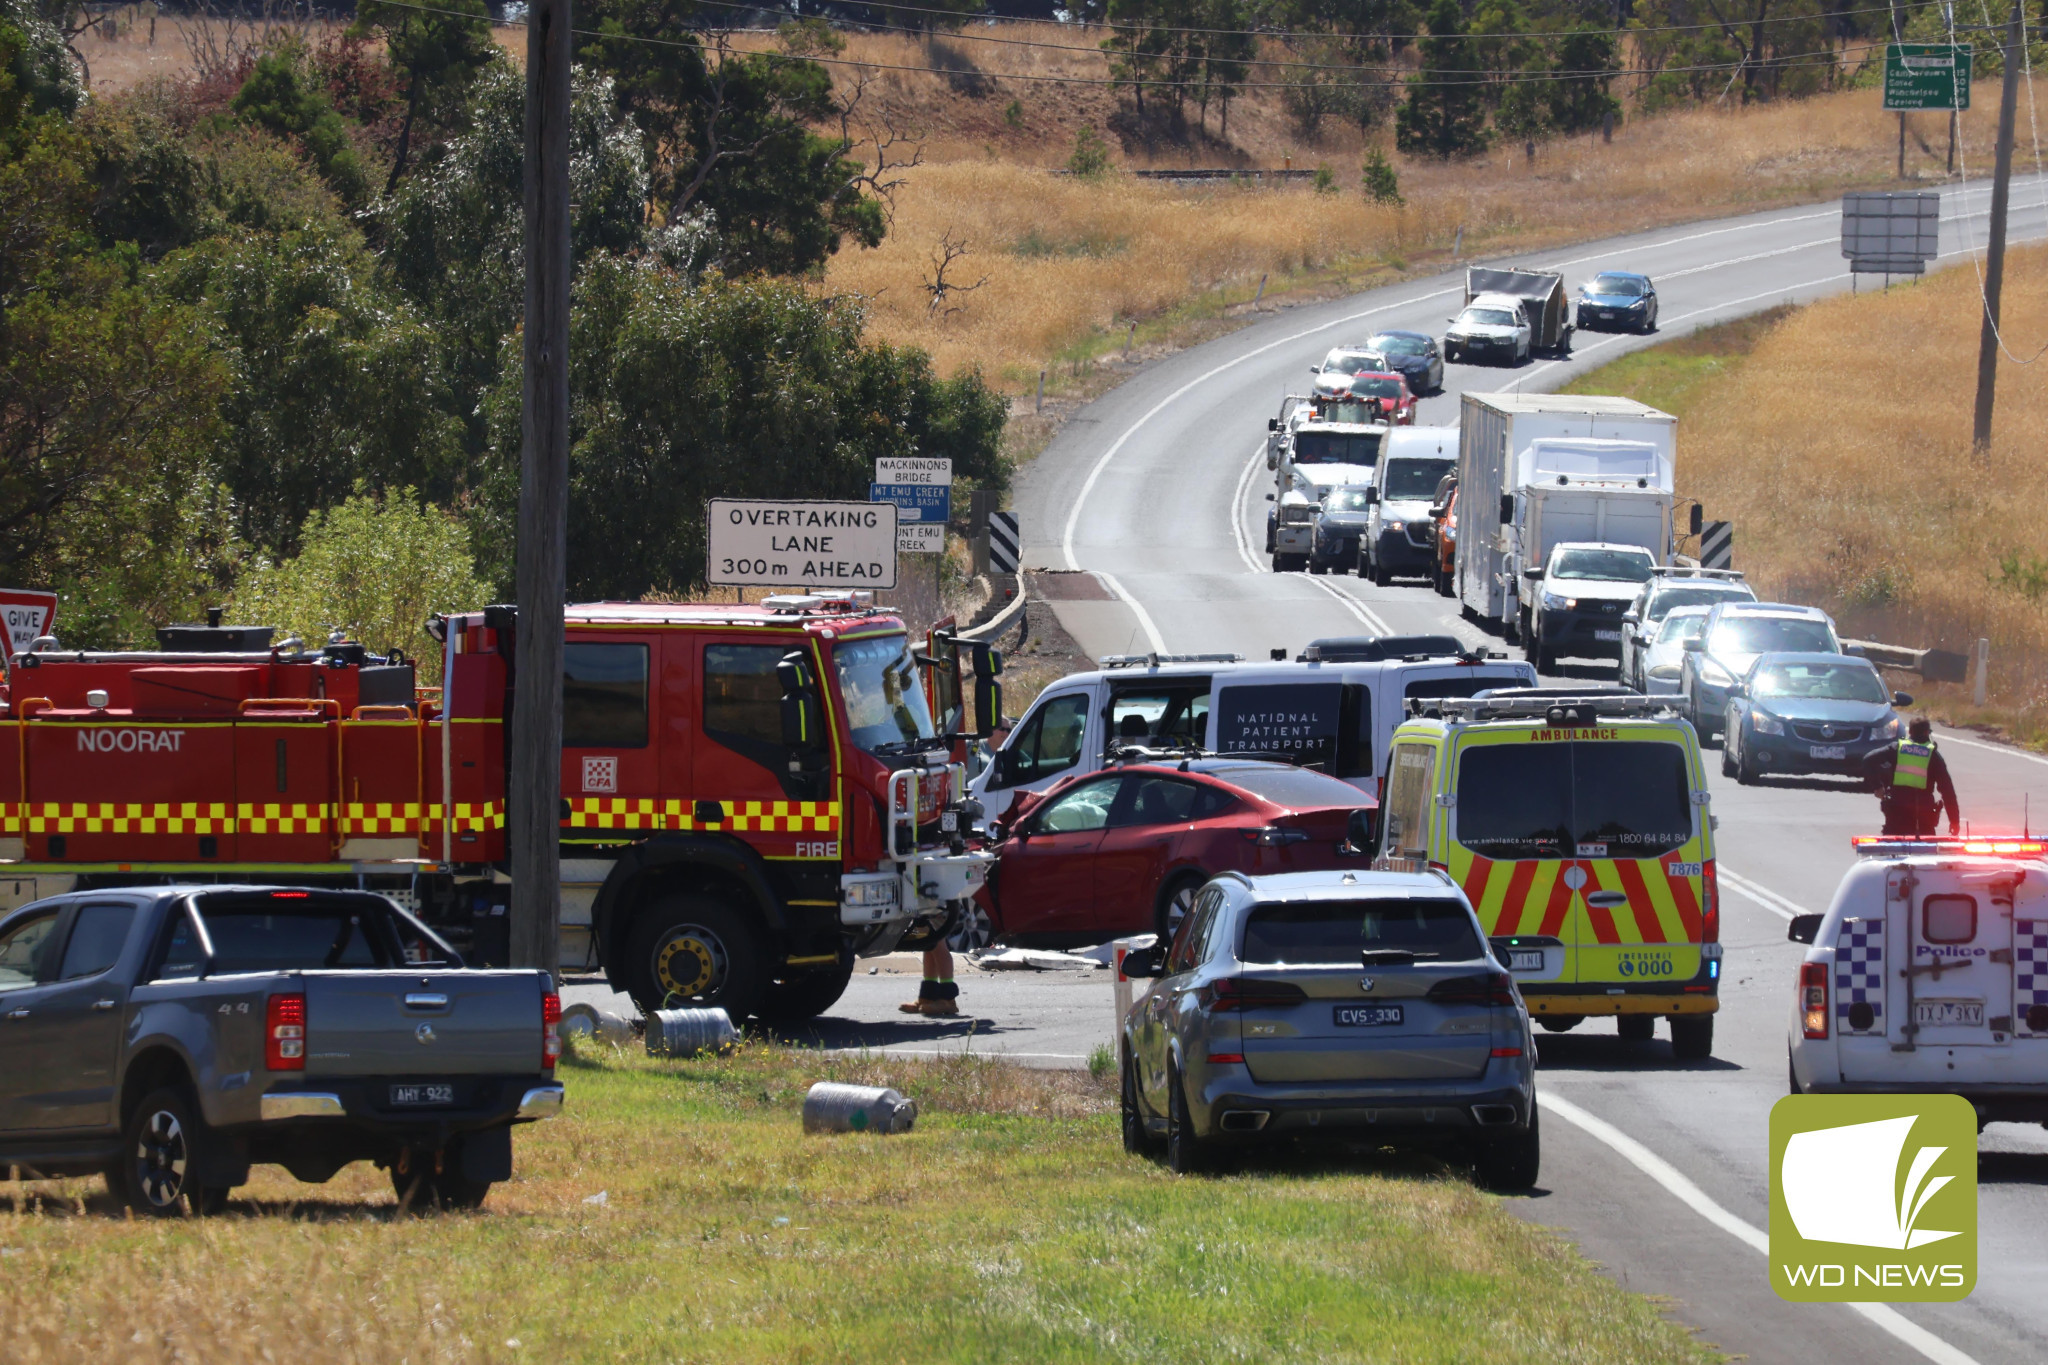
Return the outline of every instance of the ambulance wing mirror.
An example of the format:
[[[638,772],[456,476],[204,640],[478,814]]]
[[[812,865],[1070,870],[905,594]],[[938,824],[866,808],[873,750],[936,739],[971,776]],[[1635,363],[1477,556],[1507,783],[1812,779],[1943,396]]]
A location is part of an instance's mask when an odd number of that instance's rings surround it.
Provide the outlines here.
[[[973,657],[975,676],[975,709],[976,721],[975,738],[986,739],[993,735],[1000,722],[1002,711],[1002,686],[997,680],[1003,671],[1002,653],[988,643],[969,642]]]
[[[1787,934],[1788,941],[1810,945],[1816,941],[1823,921],[1823,915],[1816,913],[1805,913],[1793,916],[1788,925]]]
[[[777,665],[777,676],[782,687],[781,716],[784,743],[793,751],[792,764],[797,764],[796,751],[820,751],[824,746],[824,731],[821,710],[807,659],[799,649],[784,655]]]

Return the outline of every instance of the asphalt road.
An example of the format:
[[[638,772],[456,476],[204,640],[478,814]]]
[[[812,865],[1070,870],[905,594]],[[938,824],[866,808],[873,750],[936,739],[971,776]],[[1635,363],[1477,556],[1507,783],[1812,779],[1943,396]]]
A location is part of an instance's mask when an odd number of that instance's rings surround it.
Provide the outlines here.
[[[1788,1306],[1769,1289],[1755,1230],[1767,1228],[1767,1111],[1786,1088],[1785,1031],[1799,949],[1783,937],[1792,908],[1823,909],[1850,860],[1848,836],[1875,829],[1875,802],[1824,783],[1740,789],[1711,764],[1728,956],[1714,1060],[1693,1067],[1674,1064],[1666,1040],[1625,1046],[1607,1024],[1542,1038],[1541,1090],[1564,1104],[1545,1111],[1545,1194],[1515,1203],[1527,1216],[1564,1229],[1631,1288],[1667,1296],[1705,1338],[1754,1360],[1849,1361],[1920,1359],[2032,1362],[2047,1359],[2048,1136],[2037,1129],[1995,1124],[1982,1138],[1982,1268],[1976,1292],[1962,1304],[1865,1313],[1843,1306]],[[1265,420],[1329,347],[1393,326],[1440,333],[1461,302],[1461,276],[1445,275],[1295,310],[1154,364],[1079,413],[1023,477],[1017,496],[1028,566],[1094,570],[1120,601],[1061,608],[1061,620],[1089,653],[1235,651],[1253,659],[1325,635],[1453,630],[1475,644],[1481,638],[1428,589],[1270,572],[1263,549]],[[1667,229],[1521,258],[1563,272],[1572,286],[1601,268],[1640,270],[1658,279],[1665,336],[1788,301],[1804,302],[1851,287],[1839,249],[1839,208],[1834,203]],[[2048,762],[1962,736],[1942,736],[1967,812],[1979,826],[2018,828],[2029,793],[2048,797]],[[1504,370],[1451,366],[1445,394],[1423,400],[1420,422],[1455,422],[1461,390],[1547,389],[1656,338],[1580,333],[1572,358]],[[1979,184],[1945,195],[1942,244],[1951,264],[1982,238],[1989,191]],[[2039,239],[2048,228],[2042,183],[2029,178],[2015,183],[2012,239]],[[1011,1030],[1001,1042],[1020,1052],[1086,1052],[1062,1014],[1029,1038]],[[1883,401],[1844,378],[1842,402]],[[2038,340],[2040,319],[2023,319],[2013,329]],[[1567,676],[1611,677],[1611,671],[1566,666]]]
[[[1783,937],[1790,913],[1825,907],[1849,859],[1848,836],[1875,829],[1875,802],[1824,782],[1740,789],[1711,763],[1727,956],[1714,1059],[1694,1066],[1674,1063],[1667,1040],[1624,1045],[1609,1024],[1541,1035],[1545,1189],[1512,1205],[1526,1217],[1563,1230],[1629,1288],[1666,1297],[1704,1339],[1756,1361],[2036,1362],[2047,1358],[2048,1133],[1996,1124],[1982,1137],[1980,1280],[1967,1302],[1864,1313],[1845,1306],[1783,1304],[1769,1288],[1758,1233],[1767,1227],[1767,1114],[1786,1086],[1785,1031],[1800,948]],[[1476,644],[1482,638],[1428,589],[1271,572],[1263,554],[1264,421],[1328,348],[1392,326],[1437,333],[1461,302],[1461,276],[1442,275],[1276,316],[1150,366],[1076,415],[1019,482],[1025,566],[1095,570],[1119,601],[1056,604],[1062,623],[1090,653],[1235,651],[1254,658],[1325,635],[1451,631]],[[1658,279],[1664,337],[1788,301],[1804,302],[1851,287],[1840,255],[1836,204],[1666,229],[1522,258],[1564,271],[1571,286],[1601,268],[1642,270]],[[894,1006],[915,993],[915,963],[893,958],[854,980],[844,1000],[803,1035],[816,1045],[921,1054],[971,1048],[1045,1066],[1078,1066],[1113,1031],[1106,973],[964,974],[959,1021],[907,1019]],[[2048,796],[2048,761],[1958,735],[1941,736],[1967,812],[1982,826],[2017,828],[2029,794]],[[1462,389],[1549,388],[1656,338],[1581,333],[1571,359],[1500,370],[1450,366],[1445,394],[1423,400],[1421,422],[1455,422]],[[1952,264],[1966,242],[1981,243],[1988,194],[1982,185],[1948,193],[1941,242]],[[2048,195],[2038,180],[2015,181],[2012,238],[2027,241],[2048,234]],[[1611,679],[1611,670],[1567,665],[1565,676]],[[603,986],[575,986],[569,998],[606,999]],[[1883,401],[1847,383],[1842,401]],[[2023,319],[2013,330],[2038,339],[2040,320]]]

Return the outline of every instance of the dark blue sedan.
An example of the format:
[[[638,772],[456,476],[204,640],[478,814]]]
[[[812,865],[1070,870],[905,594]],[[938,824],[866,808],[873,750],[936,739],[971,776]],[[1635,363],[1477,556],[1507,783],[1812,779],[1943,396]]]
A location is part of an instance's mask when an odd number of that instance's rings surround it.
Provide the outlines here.
[[[1896,709],[1913,704],[1906,693],[1889,693],[1876,668],[1866,659],[1839,653],[1763,653],[1730,691],[1726,712],[1722,772],[1747,786],[1771,774],[1830,774],[1861,777],[1871,756],[1888,749],[1901,733],[1902,722]]]
[[[1577,327],[1581,330],[1622,330],[1648,333],[1656,330],[1659,305],[1655,287],[1648,276],[1625,272],[1602,272],[1581,287],[1577,308]]]
[[[1444,378],[1444,361],[1435,340],[1426,333],[1402,331],[1386,331],[1374,334],[1367,346],[1383,358],[1387,369],[1402,375],[1417,397],[1441,392]]]

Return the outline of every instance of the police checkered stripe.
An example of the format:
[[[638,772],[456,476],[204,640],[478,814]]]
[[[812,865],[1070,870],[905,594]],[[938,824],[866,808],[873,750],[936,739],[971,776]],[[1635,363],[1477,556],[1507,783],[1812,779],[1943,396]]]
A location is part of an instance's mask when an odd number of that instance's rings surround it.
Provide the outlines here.
[[[1883,920],[1851,918],[1843,921],[1835,946],[1834,995],[1838,1031],[1845,1034],[1884,1033],[1884,955]],[[1873,1012],[1870,1027],[1859,1029],[1850,1024],[1850,1010],[1855,1004],[1868,1004]]]
[[[237,806],[238,833],[252,835],[287,835],[324,833],[333,807],[320,803],[242,803]]]
[[[2048,1030],[2032,1030],[2027,1023],[2029,1011],[2036,1006],[2048,1007],[2048,920],[2016,920],[2014,926],[2014,1011],[2017,1036],[2048,1036]]]
[[[839,826],[839,802],[726,800],[720,803],[725,816],[719,821],[697,821],[695,801],[648,798],[572,798],[566,826],[573,829],[667,830],[686,831],[701,829],[766,833],[836,833]]]
[[[16,808],[22,813],[16,828],[28,834],[233,834],[237,823],[226,803],[27,803]]]

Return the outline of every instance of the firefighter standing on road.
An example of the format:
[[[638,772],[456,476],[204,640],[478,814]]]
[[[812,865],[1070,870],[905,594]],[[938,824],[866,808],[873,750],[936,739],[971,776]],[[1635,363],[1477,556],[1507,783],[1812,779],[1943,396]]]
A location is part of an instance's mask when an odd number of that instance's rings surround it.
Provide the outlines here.
[[[1922,717],[1910,722],[1908,739],[1897,741],[1890,752],[1882,752],[1873,760],[1871,781],[1876,788],[1884,815],[1883,834],[1925,838],[1936,834],[1940,814],[1945,808],[1949,835],[1959,834],[1960,815],[1956,791],[1945,761],[1932,740],[1930,723]]]

